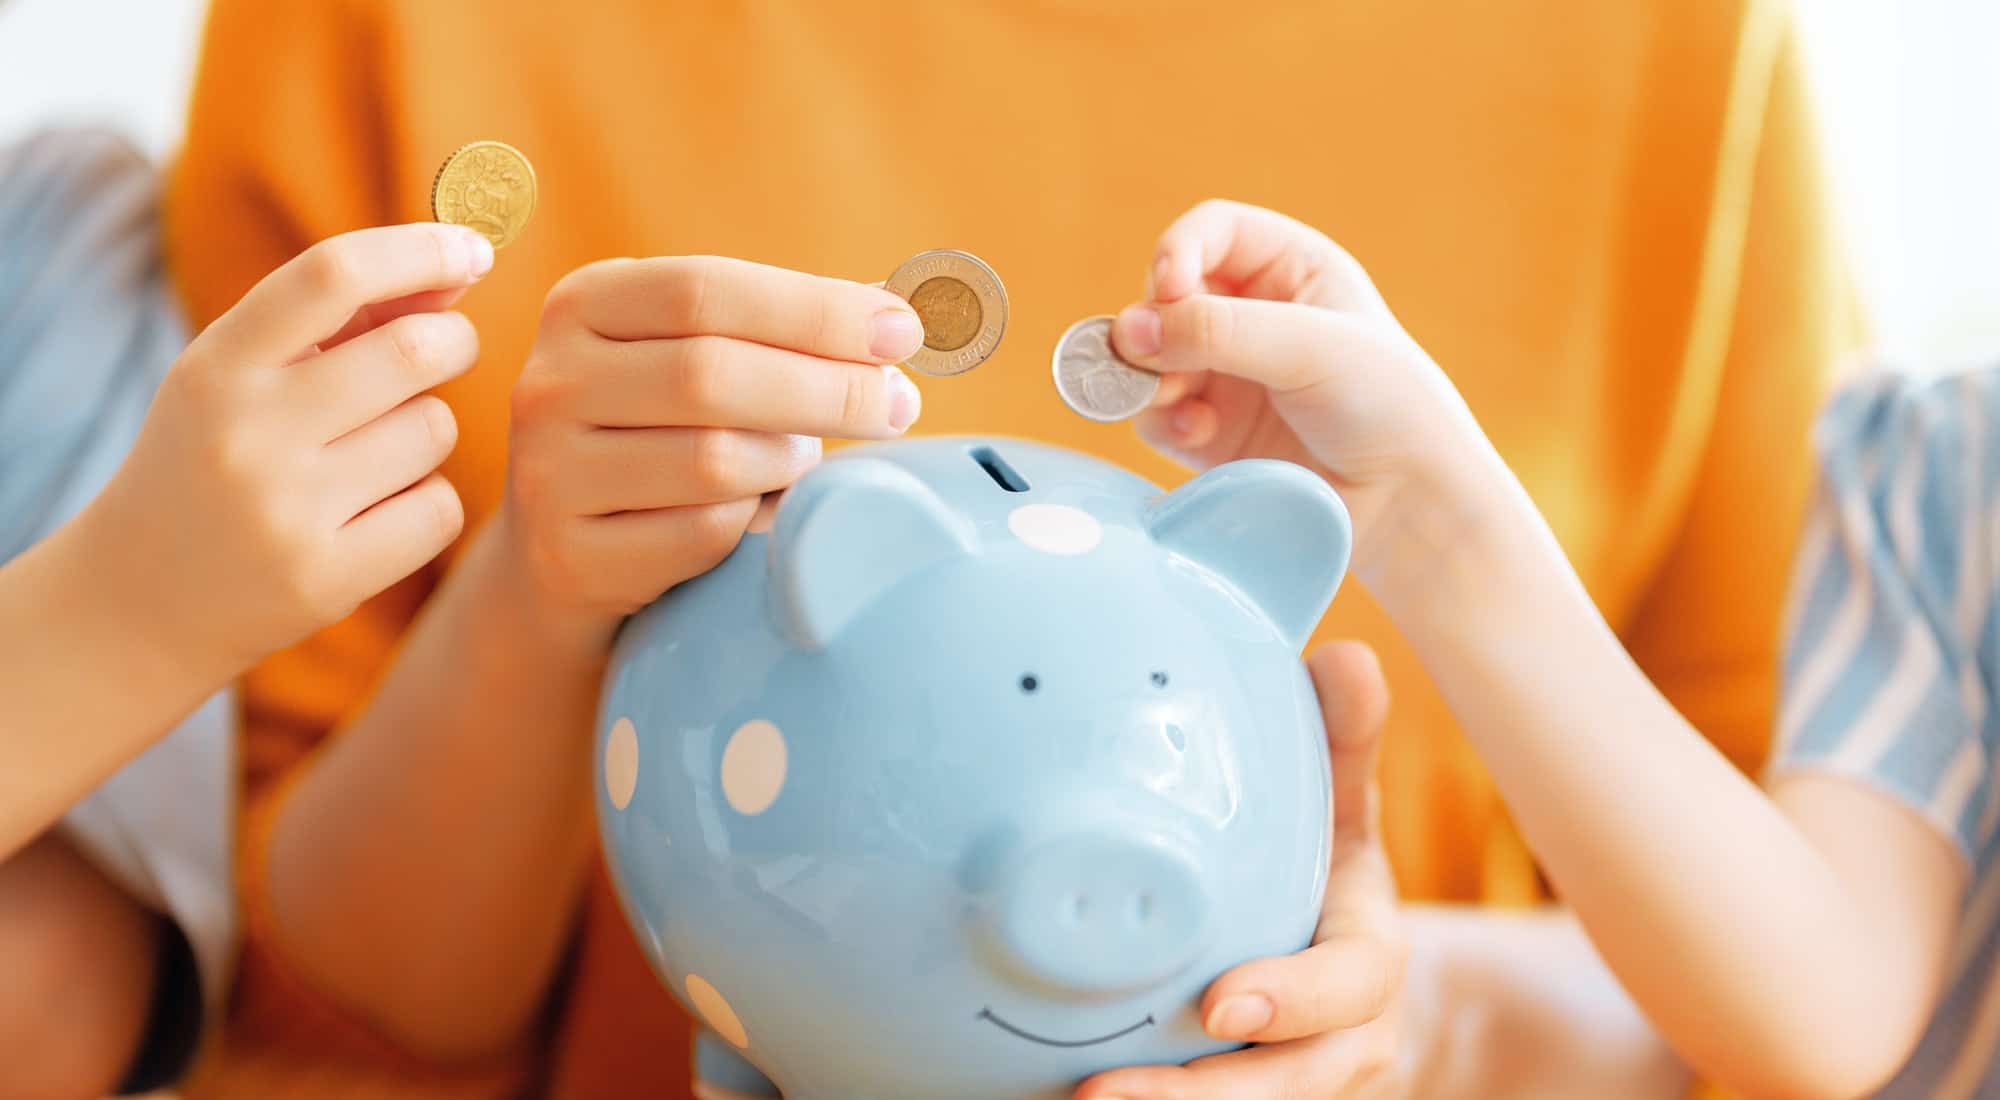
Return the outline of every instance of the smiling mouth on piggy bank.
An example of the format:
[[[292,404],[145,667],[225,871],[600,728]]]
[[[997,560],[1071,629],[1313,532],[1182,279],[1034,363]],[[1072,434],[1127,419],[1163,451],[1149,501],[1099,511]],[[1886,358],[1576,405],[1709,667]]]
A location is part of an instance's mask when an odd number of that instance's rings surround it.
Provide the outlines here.
[[[1154,1017],[1150,1014],[1134,1024],[1109,1034],[1094,1038],[1079,1040],[1062,1040],[1045,1037],[1023,1029],[1005,1020],[992,1011],[990,1007],[983,1007],[976,1018],[992,1023],[996,1027],[1019,1038],[1042,1045],[1061,1048],[1081,1048],[1107,1043],[1131,1034],[1156,1023]]]

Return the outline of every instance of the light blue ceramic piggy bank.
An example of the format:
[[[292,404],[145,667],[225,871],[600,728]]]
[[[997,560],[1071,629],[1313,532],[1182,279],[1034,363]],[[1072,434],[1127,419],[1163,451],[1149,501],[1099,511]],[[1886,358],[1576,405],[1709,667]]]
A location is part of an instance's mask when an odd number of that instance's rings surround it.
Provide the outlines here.
[[[833,456],[789,491],[769,535],[751,535],[714,571],[680,586],[627,623],[607,681],[596,747],[601,834],[628,917],[663,982],[707,1025],[697,1057],[705,1095],[827,1100],[1060,1097],[1087,1074],[1122,1065],[1181,1062],[1227,1048],[1202,1034],[1196,1008],[1205,986],[1234,964],[1305,947],[1315,924],[1329,858],[1329,776],[1321,717],[1298,654],[1346,568],[1348,515],[1326,483],[1290,464],[1245,461],[1217,468],[1168,495],[1135,475],[1078,454],[1010,440],[931,439],[857,448]]]

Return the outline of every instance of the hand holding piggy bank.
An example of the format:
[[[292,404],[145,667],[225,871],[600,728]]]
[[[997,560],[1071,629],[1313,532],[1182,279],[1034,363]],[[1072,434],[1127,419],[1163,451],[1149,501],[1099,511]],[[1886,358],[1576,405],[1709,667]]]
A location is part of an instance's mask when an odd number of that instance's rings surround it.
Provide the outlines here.
[[[607,680],[597,745],[600,829],[625,911],[660,977],[706,1024],[699,1065],[710,1094],[820,1100],[1059,1097],[1086,1075],[1122,1065],[1181,1062],[1229,1048],[1204,1034],[1194,1011],[1205,985],[1234,964],[1305,947],[1319,914],[1330,846],[1327,753],[1316,699],[1297,655],[1343,575],[1351,536],[1346,510],[1324,481],[1289,464],[1251,460],[1217,467],[1169,495],[1130,473],[1073,453],[1022,442],[934,439],[854,448],[830,458],[790,490],[770,535],[752,535],[717,569],[676,588],[627,623]]]

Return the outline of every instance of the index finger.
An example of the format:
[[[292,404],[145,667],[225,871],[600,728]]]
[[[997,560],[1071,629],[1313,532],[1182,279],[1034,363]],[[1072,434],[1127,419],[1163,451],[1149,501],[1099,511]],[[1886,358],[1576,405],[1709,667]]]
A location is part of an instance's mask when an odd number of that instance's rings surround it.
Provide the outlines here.
[[[343,332],[351,319],[366,307],[425,292],[461,289],[477,280],[493,267],[492,245],[471,229],[432,222],[358,230],[323,240],[269,274],[203,334],[203,342],[220,342],[234,359],[273,364],[290,362],[304,351]]]
[[[1268,209],[1226,200],[1207,200],[1180,216],[1161,236],[1155,250],[1152,297],[1161,303],[1172,302],[1210,287],[1228,295],[1308,303],[1328,308],[1387,313],[1387,308],[1360,264],[1323,233],[1290,217]]]
[[[892,364],[915,352],[923,337],[920,319],[905,300],[886,290],[843,279],[830,278],[732,258],[708,256],[675,256],[606,261],[577,270],[551,296],[551,305],[570,308],[581,323],[600,336],[622,342],[697,336],[722,336],[785,349],[821,358],[872,364]]]

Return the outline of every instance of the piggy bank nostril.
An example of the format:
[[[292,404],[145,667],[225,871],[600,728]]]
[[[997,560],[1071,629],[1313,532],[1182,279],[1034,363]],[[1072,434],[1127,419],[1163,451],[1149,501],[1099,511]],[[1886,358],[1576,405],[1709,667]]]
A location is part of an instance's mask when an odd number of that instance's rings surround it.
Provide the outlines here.
[[[1149,921],[1152,910],[1152,899],[1149,893],[1141,892],[1133,900],[1132,915],[1135,923],[1142,925]]]

